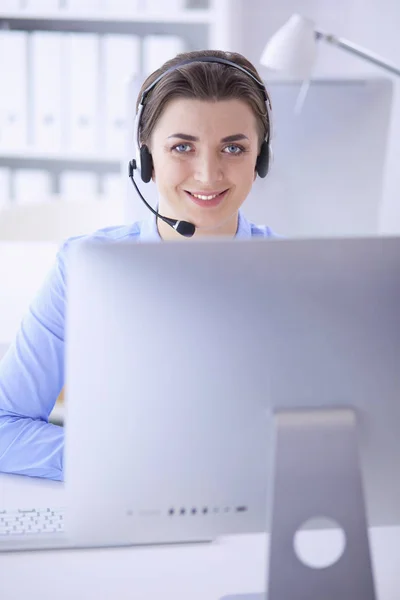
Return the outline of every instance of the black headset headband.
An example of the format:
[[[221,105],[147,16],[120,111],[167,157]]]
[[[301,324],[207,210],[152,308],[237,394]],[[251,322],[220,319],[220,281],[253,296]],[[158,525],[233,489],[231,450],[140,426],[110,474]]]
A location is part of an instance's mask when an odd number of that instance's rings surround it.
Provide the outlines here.
[[[218,63],[227,65],[235,68],[245,73],[256,82],[263,93],[265,102],[270,105],[270,100],[264,84],[252,73],[244,67],[232,61],[222,58],[211,56],[205,56],[196,58],[184,60],[177,64],[172,66],[157,77],[143,92],[141,97],[140,104],[143,104],[148,94],[156,85],[160,80],[164,78],[167,74],[176,70],[182,66],[198,62],[211,63]]]

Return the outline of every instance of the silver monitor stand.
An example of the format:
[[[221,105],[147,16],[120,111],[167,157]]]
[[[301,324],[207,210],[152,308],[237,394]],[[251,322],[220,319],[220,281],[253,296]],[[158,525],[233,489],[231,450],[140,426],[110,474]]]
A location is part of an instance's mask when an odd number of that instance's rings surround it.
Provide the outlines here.
[[[278,411],[274,414],[274,469],[270,522],[270,545],[268,571],[267,594],[256,594],[225,596],[222,600],[310,600],[314,598],[329,600],[353,600],[357,599],[376,600],[368,537],[366,515],[357,443],[357,415],[352,409],[325,409]],[[345,545],[343,553],[335,563],[322,569],[312,568],[301,561],[295,550],[294,541],[296,533],[303,523],[314,517],[327,517],[339,524],[345,534]]]

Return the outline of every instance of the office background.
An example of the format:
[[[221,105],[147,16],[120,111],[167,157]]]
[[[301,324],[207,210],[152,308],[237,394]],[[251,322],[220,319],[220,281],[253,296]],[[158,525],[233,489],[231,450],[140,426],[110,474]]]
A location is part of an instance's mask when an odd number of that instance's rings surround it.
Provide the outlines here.
[[[254,62],[268,83],[280,77],[260,65],[259,60],[265,42],[295,10],[314,19],[320,29],[338,34],[364,46],[396,63],[400,44],[397,38],[395,26],[400,9],[394,0],[350,0],[333,3],[328,0],[305,0],[299,4],[293,0],[218,0],[173,0],[166,5],[160,0],[81,0],[2,0],[0,4],[0,82],[0,239],[32,239],[60,241],[71,232],[85,232],[105,223],[119,222],[127,217],[126,182],[121,172],[129,140],[127,132],[133,117],[133,107],[126,104],[126,80],[136,74],[138,82],[168,56],[181,50],[209,46],[240,50]],[[386,152],[385,175],[379,206],[379,231],[393,233],[400,229],[400,212],[397,158],[400,154],[400,128],[398,82],[393,77],[394,87]],[[321,43],[314,76],[318,79],[341,79],[388,75],[380,69],[338,49]],[[59,14],[59,21],[49,18]]]
[[[279,0],[250,0],[248,4],[251,9],[243,11],[241,46],[244,53],[252,60],[258,61],[266,40],[294,13],[300,13],[314,20],[320,30],[338,35],[370,50],[398,66],[400,65],[400,40],[396,29],[400,18],[400,4],[394,0],[338,0],[334,2],[327,0]],[[393,101],[387,147],[385,178],[380,209],[380,232],[396,234],[400,232],[400,171],[399,167],[400,147],[400,102],[399,89],[400,79],[393,77]],[[355,78],[373,76],[389,77],[387,73],[365,61],[330,45],[320,43],[316,68],[314,74],[316,78]],[[273,74],[260,66],[260,74],[271,79]],[[364,165],[366,170],[375,168],[373,163]]]
[[[400,7],[395,0],[279,0],[99,0],[0,0],[0,281],[0,357],[13,338],[21,317],[52,263],[58,246],[65,237],[130,220],[143,210],[126,177],[126,157],[132,156],[131,133],[134,115],[132,94],[146,74],[179,51],[207,47],[237,50],[250,58],[268,83],[283,79],[259,65],[260,54],[268,38],[296,11],[313,19],[320,29],[342,36],[371,50],[396,64],[400,55],[400,41],[397,30]],[[391,103],[379,108],[388,130],[379,136],[371,105],[370,140],[366,135],[365,151],[361,157],[360,189],[368,185],[368,177],[379,171],[381,189],[375,198],[375,222],[365,232],[400,233],[400,171],[398,164],[400,153],[400,104],[398,82],[394,77]],[[336,81],[389,77],[385,72],[336,48],[321,44],[314,75],[316,79]],[[252,200],[264,222],[274,228],[268,213],[268,195],[262,190]],[[362,222],[371,203],[362,204],[360,193],[355,213],[353,205],[348,222]],[[310,206],[298,204],[298,231],[305,225]],[[308,118],[304,134],[315,134],[322,115],[317,120]],[[275,211],[274,215],[281,233],[285,234],[284,218]],[[332,198],[329,211],[333,216],[338,206]],[[338,157],[343,150],[343,138],[335,149]],[[325,216],[321,213],[321,235],[325,233]],[[274,167],[278,170],[283,157],[277,156]],[[377,164],[377,152],[383,156],[382,163]],[[367,111],[364,126],[369,127]]]

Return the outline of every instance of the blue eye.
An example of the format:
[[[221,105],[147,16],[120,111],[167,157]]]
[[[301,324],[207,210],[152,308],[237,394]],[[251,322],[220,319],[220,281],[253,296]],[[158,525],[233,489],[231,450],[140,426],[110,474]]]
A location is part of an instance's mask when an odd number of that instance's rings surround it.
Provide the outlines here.
[[[241,154],[244,150],[244,148],[235,144],[231,144],[228,146],[226,146],[224,150],[228,150],[227,154],[237,155]]]
[[[177,151],[179,153],[185,153],[192,148],[190,146],[189,144],[182,143],[173,147],[173,150]]]

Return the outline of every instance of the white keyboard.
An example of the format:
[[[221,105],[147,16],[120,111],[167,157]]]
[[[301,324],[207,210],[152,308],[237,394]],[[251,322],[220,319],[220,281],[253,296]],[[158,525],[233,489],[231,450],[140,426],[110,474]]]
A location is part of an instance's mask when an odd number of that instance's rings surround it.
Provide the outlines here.
[[[62,533],[64,530],[64,508],[40,508],[38,509],[10,509],[0,510],[0,539],[16,535],[47,534]]]

